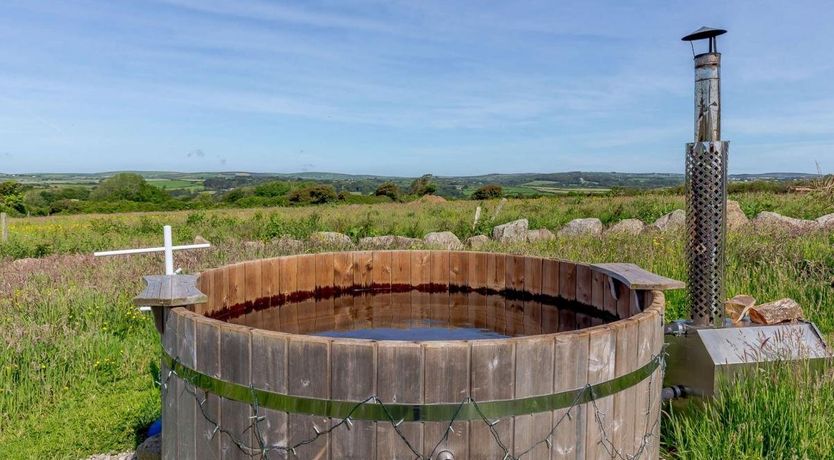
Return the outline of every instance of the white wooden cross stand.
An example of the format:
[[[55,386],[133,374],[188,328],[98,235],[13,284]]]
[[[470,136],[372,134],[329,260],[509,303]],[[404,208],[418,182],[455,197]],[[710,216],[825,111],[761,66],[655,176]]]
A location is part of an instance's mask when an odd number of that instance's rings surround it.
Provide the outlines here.
[[[212,246],[208,243],[174,246],[173,242],[171,226],[167,225],[163,227],[164,246],[160,247],[94,252],[95,257],[164,252],[165,259],[165,275],[159,275],[145,276],[146,287],[138,296],[134,298],[134,302],[142,311],[153,310],[158,331],[162,334],[164,327],[164,309],[177,306],[198,304],[206,301],[206,296],[196,288],[197,275],[178,275],[174,269],[173,251],[180,250],[203,249]]]

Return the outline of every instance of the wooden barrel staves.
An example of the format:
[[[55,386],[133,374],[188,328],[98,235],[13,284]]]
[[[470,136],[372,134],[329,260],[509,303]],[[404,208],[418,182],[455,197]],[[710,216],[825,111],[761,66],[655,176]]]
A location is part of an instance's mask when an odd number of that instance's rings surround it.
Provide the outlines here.
[[[456,458],[658,458],[664,289],[683,287],[682,283],[651,274],[629,264],[582,265],[568,261],[500,254],[439,251],[377,251],[302,255],[252,261],[209,270],[201,274],[196,286],[205,294],[196,304],[166,308],[160,314],[163,337],[163,457],[173,459],[206,458]],[[466,325],[495,337],[452,340],[383,340],[346,338],[338,331],[367,330],[399,332],[415,324]]]

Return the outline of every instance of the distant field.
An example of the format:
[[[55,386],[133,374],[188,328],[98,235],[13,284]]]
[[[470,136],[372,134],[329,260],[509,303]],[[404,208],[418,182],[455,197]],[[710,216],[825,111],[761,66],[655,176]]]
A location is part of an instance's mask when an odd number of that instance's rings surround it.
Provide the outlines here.
[[[201,181],[193,180],[163,179],[146,179],[150,184],[168,191],[183,190],[192,191],[201,191],[205,189]]]
[[[573,193],[590,195],[608,193],[612,189],[601,187],[573,187],[553,186],[554,182],[548,181],[533,181],[517,186],[502,186],[504,195],[528,197],[526,196],[542,195],[546,196],[557,195],[565,195]],[[475,192],[479,188],[474,186],[468,186],[463,189],[464,194],[468,196]]]

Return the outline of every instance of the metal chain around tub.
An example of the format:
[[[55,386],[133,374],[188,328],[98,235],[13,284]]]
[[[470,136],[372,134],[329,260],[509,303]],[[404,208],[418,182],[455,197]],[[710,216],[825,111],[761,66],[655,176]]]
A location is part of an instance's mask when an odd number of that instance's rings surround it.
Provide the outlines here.
[[[495,428],[501,419],[490,420],[481,409],[482,404],[470,397],[466,398],[459,403],[448,423],[443,436],[439,439],[430,453],[426,455],[415,447],[400,429],[401,420],[397,420],[392,416],[385,403],[373,394],[363,401],[356,403],[344,418],[323,430],[314,426],[314,434],[308,438],[293,445],[266,444],[259,424],[266,418],[260,414],[260,405],[252,387],[252,397],[250,403],[253,413],[251,425],[245,431],[252,430],[257,441],[257,446],[250,445],[224,428],[205,411],[209,392],[195,385],[192,377],[179,375],[173,367],[159,383],[163,392],[167,391],[169,381],[175,376],[186,383],[185,390],[194,397],[202,415],[213,428],[207,439],[212,439],[218,434],[227,436],[241,451],[250,456],[259,456],[263,459],[269,459],[271,453],[278,452],[295,455],[298,448],[313,443],[320,438],[342,427],[349,429],[353,423],[351,415],[363,406],[371,404],[380,406],[388,421],[403,442],[414,455],[416,459],[425,460],[432,459],[453,431],[453,425],[466,405],[472,405],[483,423],[487,426],[493,438],[504,454],[502,460],[521,459],[542,444],[547,445],[548,449],[552,448],[553,437],[557,429],[564,420],[572,420],[571,411],[581,404],[590,403],[601,436],[599,444],[611,458],[622,460],[640,459],[653,442],[659,442],[656,433],[659,423],[660,415],[651,423],[648,418],[639,447],[632,455],[619,450],[608,436],[605,422],[607,415],[597,405],[597,396],[592,385],[587,385],[578,392],[565,413],[554,423],[546,436],[515,456],[510,451]],[[648,393],[646,414],[650,413],[654,404],[659,404],[660,391],[656,386],[663,383],[655,380],[655,371],[648,375]],[[662,377],[665,368],[665,353],[661,352],[649,361],[656,363]]]

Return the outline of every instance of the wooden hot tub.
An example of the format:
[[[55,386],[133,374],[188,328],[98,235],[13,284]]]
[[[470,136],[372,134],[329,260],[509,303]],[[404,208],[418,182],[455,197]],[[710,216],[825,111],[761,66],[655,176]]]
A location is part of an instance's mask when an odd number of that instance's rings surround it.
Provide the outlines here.
[[[301,255],[246,262],[203,272],[197,286],[209,298],[205,304],[165,309],[163,341],[163,457],[172,459],[251,458],[330,458],[334,459],[443,458],[610,458],[658,458],[664,296],[661,289],[683,285],[624,264],[585,265],[561,260],[490,253],[435,251],[365,251]],[[383,330],[396,335],[417,323],[457,333],[463,330],[496,335],[462,340],[382,340],[347,338],[344,331]]]

